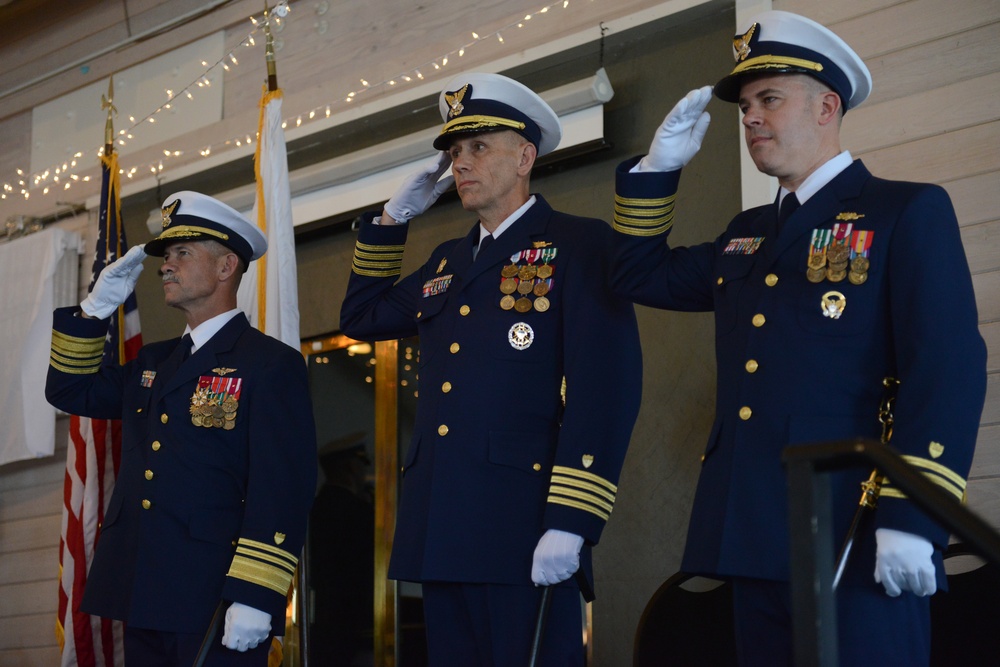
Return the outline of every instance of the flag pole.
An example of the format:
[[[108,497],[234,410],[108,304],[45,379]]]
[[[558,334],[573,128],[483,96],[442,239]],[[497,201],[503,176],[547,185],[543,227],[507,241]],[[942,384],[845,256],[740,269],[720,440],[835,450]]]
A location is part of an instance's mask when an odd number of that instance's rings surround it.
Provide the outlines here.
[[[278,90],[273,36],[270,27],[270,12],[265,0],[264,18],[265,44],[265,58],[267,69],[267,81],[268,91],[271,92]]]

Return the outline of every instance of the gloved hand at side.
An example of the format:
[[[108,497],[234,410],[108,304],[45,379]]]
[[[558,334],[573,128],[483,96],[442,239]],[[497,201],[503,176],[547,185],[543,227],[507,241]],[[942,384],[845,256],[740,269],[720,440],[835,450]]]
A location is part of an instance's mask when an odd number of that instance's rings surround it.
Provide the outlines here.
[[[568,579],[579,569],[580,563],[579,554],[584,542],[582,537],[572,533],[554,529],[549,529],[540,539],[533,554],[532,575],[532,581],[537,585],[553,585]]]
[[[876,565],[874,574],[875,582],[883,584],[887,594],[892,597],[898,596],[904,591],[909,591],[921,597],[935,594],[936,590],[935,566],[932,560],[933,546],[930,541],[918,535],[886,528],[880,528],[876,531]]]
[[[271,615],[267,613],[234,601],[226,612],[224,633],[222,639],[222,643],[225,647],[242,652],[255,648],[269,637],[271,629]]]

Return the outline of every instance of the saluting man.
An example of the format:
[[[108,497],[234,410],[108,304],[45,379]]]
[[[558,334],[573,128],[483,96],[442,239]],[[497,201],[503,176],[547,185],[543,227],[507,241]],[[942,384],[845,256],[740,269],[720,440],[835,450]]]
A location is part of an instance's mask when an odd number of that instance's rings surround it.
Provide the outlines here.
[[[191,666],[219,603],[226,605],[223,638],[213,646],[205,665],[266,665],[271,634],[283,634],[286,597],[303,541],[316,481],[315,431],[304,361],[298,351],[254,329],[236,305],[238,284],[249,263],[264,255],[268,243],[260,230],[227,205],[203,194],[183,190],[168,198],[163,207],[163,233],[145,246],[136,246],[103,271],[81,306],[55,310],[51,359],[46,388],[47,400],[64,411],[93,418],[122,420],[122,462],[80,608],[88,613],[125,621],[125,656],[128,666]],[[100,364],[109,317],[132,291],[147,254],[164,257],[160,270],[166,303],[186,313],[185,336],[143,346],[136,359],[123,366]]]
[[[898,379],[893,444],[915,468],[959,499],[963,497],[985,394],[985,346],[979,334],[972,283],[953,208],[944,189],[933,185],[876,179],[840,145],[839,132],[843,114],[863,103],[871,89],[870,71],[846,43],[826,28],[799,15],[771,10],[754,18],[735,39],[736,67],[713,88],[717,98],[740,105],[748,150],[759,171],[779,179],[777,202],[741,212],[715,241],[689,247],[670,247],[666,241],[674,219],[674,198],[681,169],[696,154],[709,124],[710,87],[690,92],[668,115],[654,137],[648,156],[624,163],[617,172],[614,277],[615,290],[639,303],[671,310],[715,312],[718,379],[715,424],[705,451],[682,566],[685,571],[731,578],[741,665],[792,665],[787,485],[780,454],[787,445],[882,435],[878,415],[885,377]],[[929,662],[929,596],[945,581],[940,557],[949,535],[886,480],[874,518],[858,537],[837,593],[840,664],[920,665]],[[857,468],[831,476],[836,541],[845,535],[869,469]],[[785,213],[792,199],[799,209]]]
[[[557,115],[537,94],[506,76],[476,73],[454,78],[439,98],[444,125],[433,146],[444,152],[400,187],[373,223],[362,224],[340,324],[347,335],[367,341],[420,335],[422,365],[414,436],[405,456],[401,500],[389,573],[391,578],[422,582],[430,661],[433,666],[503,666],[527,663],[542,586],[554,586],[538,664],[582,664],[580,593],[571,578],[580,567],[590,577],[590,548],[597,543],[615,501],[618,478],[640,402],[641,358],[633,307],[612,295],[606,281],[611,230],[605,222],[555,212],[541,195],[529,193],[529,176],[536,158],[554,150],[562,135]],[[453,181],[440,178],[449,165],[464,208],[479,217],[466,236],[441,243],[420,269],[400,280],[403,249],[411,218],[424,212]]]

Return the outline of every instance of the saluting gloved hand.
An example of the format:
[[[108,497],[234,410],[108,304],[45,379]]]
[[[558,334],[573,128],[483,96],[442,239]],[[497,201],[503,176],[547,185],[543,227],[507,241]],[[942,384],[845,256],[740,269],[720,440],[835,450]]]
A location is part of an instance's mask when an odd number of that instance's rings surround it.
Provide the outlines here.
[[[540,539],[533,554],[532,575],[532,581],[537,585],[552,585],[557,584],[571,577],[579,568],[580,563],[579,554],[584,542],[582,537],[572,533],[555,529],[549,529]]]
[[[454,182],[454,178],[450,175],[442,179],[438,180],[451,164],[451,159],[447,153],[441,151],[434,159],[428,162],[418,171],[408,176],[384,206],[384,213],[399,223],[404,223],[426,211]]]
[[[899,596],[902,591],[910,591],[920,597],[932,595],[936,592],[935,566],[932,560],[933,547],[930,541],[918,535],[891,529],[881,528],[876,530],[876,564],[874,576],[876,583],[882,583],[887,594],[892,597]]]
[[[147,256],[144,250],[144,243],[132,247],[126,254],[104,268],[99,275],[91,292],[80,304],[81,308],[88,316],[105,319],[121,305],[132,292],[143,268],[142,262]]]
[[[674,106],[656,132],[647,155],[639,161],[637,172],[672,171],[681,169],[693,158],[700,148],[710,122],[710,115],[705,109],[712,96],[712,88],[708,85],[690,92]]]
[[[224,632],[221,643],[228,648],[244,652],[249,649],[255,648],[269,636],[271,629],[271,615],[267,613],[237,602],[233,602],[226,612]]]

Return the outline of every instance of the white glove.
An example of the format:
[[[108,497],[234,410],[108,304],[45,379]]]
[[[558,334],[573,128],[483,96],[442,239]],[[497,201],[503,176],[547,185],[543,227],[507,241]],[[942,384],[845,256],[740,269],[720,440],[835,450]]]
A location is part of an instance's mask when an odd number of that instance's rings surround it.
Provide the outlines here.
[[[271,629],[271,615],[267,613],[234,601],[226,612],[224,633],[222,639],[222,643],[225,647],[243,652],[255,648],[269,636]]]
[[[120,306],[133,291],[139,276],[143,269],[142,261],[147,257],[143,243],[132,247],[126,254],[104,268],[99,275],[91,292],[79,305],[88,316],[105,319]]]
[[[710,114],[704,110],[712,97],[712,88],[708,85],[690,92],[674,106],[656,132],[647,155],[639,161],[637,172],[675,171],[682,168],[693,158],[700,148],[710,122]]]
[[[580,563],[579,554],[584,542],[582,537],[572,533],[554,529],[549,529],[540,539],[533,554],[532,575],[532,581],[537,585],[554,585],[571,577],[579,568]]]
[[[451,159],[447,153],[441,151],[433,160],[428,162],[418,171],[407,177],[385,205],[384,209],[386,214],[399,223],[404,223],[426,211],[454,182],[454,178],[450,175],[442,179],[438,180],[451,164]]]
[[[936,592],[935,566],[932,560],[933,547],[930,541],[918,535],[886,528],[876,529],[876,565],[874,575],[876,583],[882,583],[887,594],[892,597],[899,596],[902,591],[910,591],[920,597],[932,595]]]

